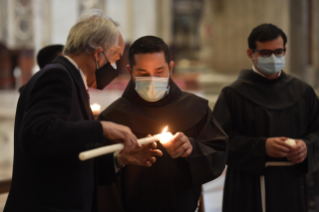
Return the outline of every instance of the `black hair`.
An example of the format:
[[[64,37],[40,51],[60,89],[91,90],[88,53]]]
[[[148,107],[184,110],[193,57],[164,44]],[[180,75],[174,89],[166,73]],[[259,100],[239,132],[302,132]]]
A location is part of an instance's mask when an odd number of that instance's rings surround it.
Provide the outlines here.
[[[39,66],[41,69],[45,67],[47,65],[53,62],[53,61],[59,54],[63,52],[64,45],[51,45],[43,48],[38,52],[37,58],[37,62]]]
[[[171,60],[171,58],[169,49],[166,43],[160,38],[153,36],[145,36],[136,40],[131,46],[129,50],[129,63],[132,68],[136,63],[134,57],[137,54],[155,53],[159,52],[163,52],[165,57],[165,60],[169,66],[169,64]]]
[[[279,28],[276,26],[272,24],[261,24],[253,29],[248,38],[248,44],[249,48],[253,50],[256,49],[256,41],[263,42],[274,40],[280,36],[283,38],[284,44],[284,48],[287,42],[287,37],[283,31]]]

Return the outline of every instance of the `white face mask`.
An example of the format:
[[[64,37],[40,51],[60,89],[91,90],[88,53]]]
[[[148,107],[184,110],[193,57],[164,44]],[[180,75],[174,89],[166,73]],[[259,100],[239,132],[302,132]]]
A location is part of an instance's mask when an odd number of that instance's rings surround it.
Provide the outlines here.
[[[140,97],[149,102],[156,102],[163,98],[165,94],[169,92],[168,85],[169,77],[165,78],[161,77],[135,77],[135,89],[140,96]]]
[[[258,62],[257,66],[258,68],[263,74],[268,75],[273,75],[277,73],[282,70],[285,66],[285,56],[277,57],[273,54],[272,55],[272,56],[266,58],[260,57],[258,57]]]

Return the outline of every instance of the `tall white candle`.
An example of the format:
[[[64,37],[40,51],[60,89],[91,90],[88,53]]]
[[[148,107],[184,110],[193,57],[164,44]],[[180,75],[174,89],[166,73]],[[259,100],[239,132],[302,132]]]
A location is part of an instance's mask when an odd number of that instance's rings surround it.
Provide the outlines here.
[[[124,148],[124,144],[120,143],[118,144],[116,144],[98,148],[82,152],[79,155],[80,160],[84,161],[89,159],[93,158],[110,153],[121,150]],[[143,139],[138,139],[139,144],[142,145],[148,144],[160,140],[160,138],[161,134],[158,134],[151,137],[141,138]]]

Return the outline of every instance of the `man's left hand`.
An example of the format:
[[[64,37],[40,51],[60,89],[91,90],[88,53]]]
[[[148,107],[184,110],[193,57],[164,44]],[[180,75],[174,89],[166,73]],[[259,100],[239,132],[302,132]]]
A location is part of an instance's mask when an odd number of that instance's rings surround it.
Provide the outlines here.
[[[192,152],[193,148],[188,138],[181,132],[179,132],[175,134],[171,141],[171,151],[173,155],[170,155],[174,158],[179,157],[185,157],[189,156]]]
[[[301,163],[304,161],[307,156],[307,148],[305,142],[302,140],[295,139],[296,145],[292,147],[292,148],[288,155],[287,156],[288,160],[289,160],[296,164]]]

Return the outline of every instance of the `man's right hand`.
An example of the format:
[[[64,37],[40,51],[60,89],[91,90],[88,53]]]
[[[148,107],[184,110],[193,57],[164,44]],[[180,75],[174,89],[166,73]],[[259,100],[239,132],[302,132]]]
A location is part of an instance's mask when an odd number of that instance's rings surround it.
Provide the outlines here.
[[[288,139],[289,138],[283,137],[274,137],[272,138],[268,138],[266,141],[266,154],[271,157],[276,158],[280,158],[287,157],[288,153],[290,152],[292,147],[288,144],[287,145],[284,141]]]
[[[134,135],[128,127],[111,122],[105,121],[101,121],[102,129],[103,127],[103,132],[104,136],[110,140],[114,141],[118,143],[124,143],[124,149],[121,151],[125,153],[130,152],[135,149],[141,147],[137,140],[136,136]]]
[[[140,148],[137,148],[130,152],[123,153],[125,152],[121,151],[118,156],[119,165],[122,166],[129,164],[134,165],[150,167],[152,166],[152,164],[156,162],[156,157],[161,157],[163,154],[161,150],[157,149],[157,144],[158,143],[154,142],[146,145],[144,145]]]

